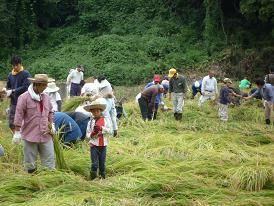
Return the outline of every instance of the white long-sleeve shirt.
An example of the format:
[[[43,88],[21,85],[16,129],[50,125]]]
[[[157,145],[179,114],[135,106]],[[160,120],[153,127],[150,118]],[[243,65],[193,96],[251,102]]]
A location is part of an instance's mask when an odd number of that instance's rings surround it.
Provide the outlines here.
[[[82,71],[78,72],[76,68],[74,71],[73,69],[72,73],[71,71],[67,78],[67,84],[73,83],[76,84],[80,84],[81,80],[82,80],[84,79],[83,74],[83,73]]]
[[[201,90],[202,93],[207,92],[212,92],[216,94],[218,93],[217,82],[215,78],[214,77],[210,78],[209,76],[205,76],[202,81],[202,85]]]

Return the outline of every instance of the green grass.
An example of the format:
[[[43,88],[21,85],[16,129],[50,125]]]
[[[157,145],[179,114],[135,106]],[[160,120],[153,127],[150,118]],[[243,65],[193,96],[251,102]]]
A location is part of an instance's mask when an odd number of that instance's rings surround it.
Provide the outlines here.
[[[159,112],[159,118],[152,122],[145,122],[141,120],[138,106],[131,100],[134,95],[129,92],[133,88],[117,88],[116,94],[127,95],[128,101],[125,106],[130,118],[119,121],[119,138],[112,138],[108,147],[107,162],[107,178],[103,180],[88,181],[90,167],[89,150],[87,143],[80,143],[71,149],[64,149],[63,153],[68,169],[64,171],[48,171],[39,166],[39,172],[35,175],[26,174],[23,170],[22,161],[22,147],[11,146],[11,135],[7,130],[4,114],[1,113],[0,134],[0,142],[5,148],[7,152],[6,156],[0,159],[0,205],[48,205],[52,206],[69,205],[117,205],[121,206],[136,205],[184,205],[188,206],[213,205],[273,205],[274,199],[273,166],[273,152],[274,126],[264,126],[263,109],[256,106],[256,100],[242,107],[229,108],[230,120],[226,123],[220,122],[217,116],[217,105],[211,104],[206,105],[202,110],[197,107],[197,100],[186,100],[183,122],[176,122],[173,118],[173,114]],[[1,112],[7,104],[0,104]]]

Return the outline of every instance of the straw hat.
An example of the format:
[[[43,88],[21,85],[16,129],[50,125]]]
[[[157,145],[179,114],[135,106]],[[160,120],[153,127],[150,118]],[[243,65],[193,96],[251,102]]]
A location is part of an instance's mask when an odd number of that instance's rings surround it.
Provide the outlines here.
[[[55,92],[59,91],[60,88],[56,86],[55,82],[51,82],[49,83],[48,83],[47,87],[44,91],[44,92],[49,93]]]
[[[169,71],[168,77],[172,78],[177,72],[175,68],[171,68]]]
[[[89,104],[84,106],[84,109],[87,111],[91,111],[93,109],[101,109],[99,110],[104,111],[106,109],[106,105],[101,103],[100,101],[96,100],[94,101]]]
[[[28,78],[29,81],[33,83],[44,83],[46,84],[50,82],[54,82],[55,80],[51,78],[50,77],[49,79],[47,74],[35,74],[34,78]]]
[[[224,83],[228,83],[232,84],[232,82],[229,78],[225,78],[223,81]]]

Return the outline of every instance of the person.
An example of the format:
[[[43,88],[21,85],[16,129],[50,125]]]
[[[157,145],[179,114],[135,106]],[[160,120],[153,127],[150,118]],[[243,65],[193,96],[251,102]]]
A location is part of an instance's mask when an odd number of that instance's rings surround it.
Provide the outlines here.
[[[215,100],[216,96],[218,93],[217,85],[217,81],[214,76],[214,72],[211,70],[210,70],[207,76],[204,77],[202,81],[201,91],[202,95],[200,97],[198,105],[201,106],[202,106],[205,101],[210,100]]]
[[[70,85],[70,96],[80,96],[81,92],[81,83],[83,79],[84,79],[82,70],[81,65],[78,65],[76,69],[69,73],[68,77],[67,78],[67,85]]]
[[[46,88],[48,83],[54,81],[48,78],[47,74],[37,74],[32,78],[27,78],[30,80],[31,84],[26,92],[19,96],[17,105],[16,110],[14,123],[15,127],[15,132],[12,141],[13,144],[19,144],[22,136],[24,143],[24,162],[28,173],[32,173],[36,171],[36,166],[37,156],[39,152],[42,165],[50,169],[55,169],[54,150],[52,136],[49,126],[52,124],[53,118],[52,106],[50,101],[50,97],[43,92]]]
[[[106,168],[105,164],[106,160],[106,156],[108,141],[107,134],[111,134],[112,128],[108,118],[104,118],[102,114],[102,112],[106,109],[106,105],[101,103],[101,102],[96,100],[85,106],[84,109],[92,113],[93,119],[90,120],[87,127],[87,138],[90,139],[89,143],[90,147],[91,167],[90,176],[91,180],[95,179],[97,176],[97,172],[99,166],[99,175],[103,178],[107,177],[106,176]]]
[[[241,96],[237,94],[231,89],[229,87],[232,83],[232,82],[229,78],[225,78],[223,81],[223,85],[220,91],[219,104],[219,106],[218,115],[221,121],[228,121],[228,104],[230,103],[229,96],[231,94],[235,96]]]
[[[96,94],[98,94],[97,87],[94,82],[94,79],[93,78],[89,78],[84,82],[86,82],[82,88],[81,91],[81,96],[92,96]]]
[[[169,100],[170,98],[170,101],[172,96],[173,108],[174,116],[176,120],[180,120],[182,119],[182,115],[184,103],[184,100],[187,89],[186,80],[184,76],[178,74],[177,70],[173,68],[171,68],[168,75],[170,79],[169,84]]]
[[[98,78],[94,80],[94,83],[96,87],[98,92],[97,94],[101,96],[105,96],[103,95],[108,94],[114,92],[112,91],[112,87],[110,83],[109,83],[104,75],[101,75],[97,77]]]
[[[274,86],[274,65],[270,65],[269,68],[269,75],[268,73],[265,77],[265,82],[273,85],[271,86]]]
[[[63,140],[64,144],[69,145],[72,143],[74,143],[82,137],[82,133],[78,125],[70,116],[65,113],[61,112],[54,112],[54,123],[55,131],[60,130],[60,132],[62,135],[62,142]]]
[[[154,110],[155,112],[155,101],[157,94],[162,93],[164,92],[164,88],[163,86],[158,84],[159,85],[154,85],[149,87],[149,88],[144,89],[142,93],[141,92],[141,96],[138,100],[139,105],[143,120],[152,120],[154,115],[153,114]]]
[[[66,114],[72,118],[76,123],[79,127],[81,131],[82,134],[81,139],[82,140],[84,140],[86,136],[86,131],[88,123],[90,120],[90,116],[87,115],[80,112],[67,112],[64,114]]]
[[[243,77],[245,78],[241,80],[240,83],[239,87],[241,90],[250,88],[251,86],[251,82],[247,80],[247,77]]]
[[[198,91],[201,95],[202,93],[201,92],[202,80],[201,78],[201,80],[197,80],[192,83],[192,99],[195,99],[193,98],[197,95]]]
[[[153,117],[151,117],[155,120],[156,119],[159,106],[160,102],[161,104],[162,93],[158,93],[156,96],[155,100],[155,104],[154,106],[155,110],[153,114]],[[159,74],[155,74],[153,78],[153,81],[149,83],[144,87],[145,89],[148,88],[153,85],[157,85],[160,84],[161,80],[161,78]]]
[[[2,145],[0,143],[0,157],[5,155],[4,149]]]
[[[261,95],[264,100],[265,116],[265,123],[269,125],[271,122],[272,117],[271,116],[274,109],[274,86],[268,83],[264,83],[266,82],[261,78],[260,78],[256,80],[255,83],[257,86],[257,90],[251,95],[247,97],[245,97],[243,98],[247,100],[252,98],[259,94]],[[273,117],[273,121],[274,123],[274,119]]]
[[[43,91],[48,94],[50,98],[52,106],[53,106],[53,111],[56,112],[58,111],[59,112],[61,111],[62,103],[61,97],[58,91],[59,91],[59,87],[57,87],[55,82],[50,82],[49,84],[48,82],[47,88]]]
[[[23,68],[21,58],[18,56],[14,55],[11,59],[12,71],[8,76],[6,86],[7,87],[2,90],[6,92],[6,96],[10,98],[9,115],[8,113],[9,128],[14,132],[15,128],[14,121],[16,107],[18,99],[19,96],[25,92],[26,92],[31,82],[27,79],[31,76],[29,72]]]

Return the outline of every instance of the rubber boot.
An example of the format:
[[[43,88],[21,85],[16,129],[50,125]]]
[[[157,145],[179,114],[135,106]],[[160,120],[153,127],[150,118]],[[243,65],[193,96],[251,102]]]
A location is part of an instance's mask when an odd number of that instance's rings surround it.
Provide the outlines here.
[[[32,169],[29,169],[28,172],[30,174],[32,174],[36,172],[36,168]]]
[[[177,118],[178,121],[182,120],[182,113],[178,113]]]
[[[91,171],[90,174],[90,180],[94,180],[97,176],[97,172],[93,171]]]
[[[174,115],[175,120],[177,120],[178,116],[177,118],[178,113],[175,112]]]
[[[270,125],[270,119],[266,119],[265,121],[267,125]]]

